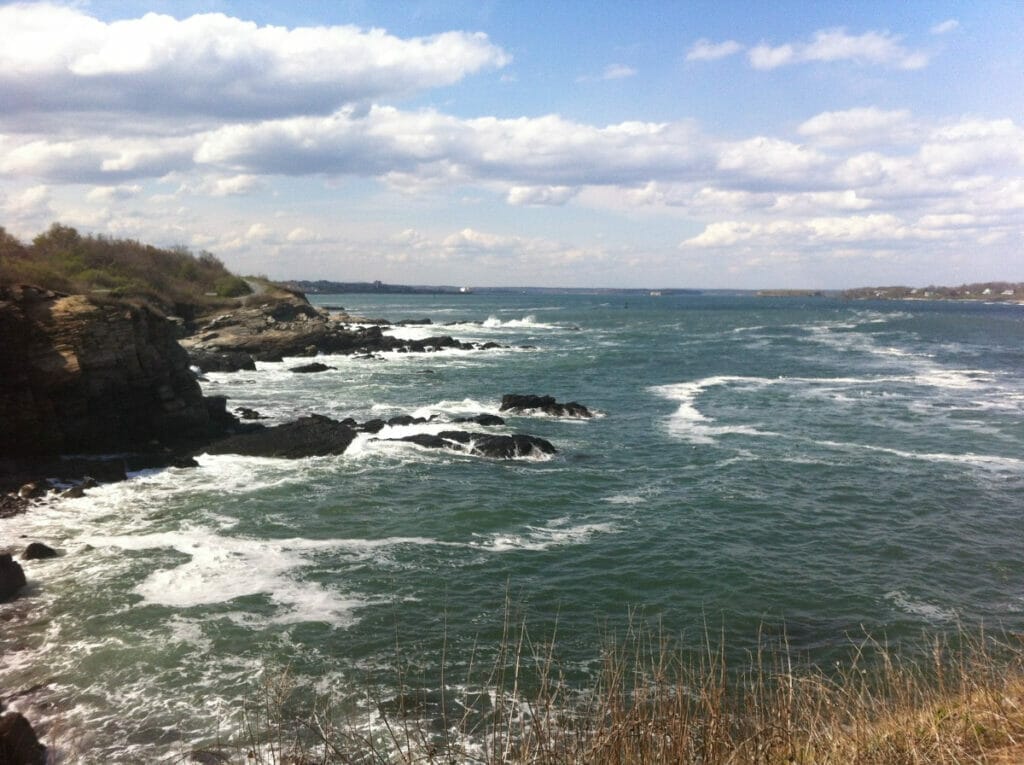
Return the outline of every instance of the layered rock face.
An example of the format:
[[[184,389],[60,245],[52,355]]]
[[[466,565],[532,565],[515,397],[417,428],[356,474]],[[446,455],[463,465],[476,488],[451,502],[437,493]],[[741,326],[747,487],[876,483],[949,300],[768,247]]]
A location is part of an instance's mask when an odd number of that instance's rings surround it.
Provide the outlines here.
[[[24,457],[137,449],[181,439],[198,438],[216,430],[216,412],[225,402],[205,400],[190,368],[187,354],[176,342],[176,325],[147,308],[123,303],[101,303],[81,295],[66,296],[31,286],[0,287],[0,457]]]

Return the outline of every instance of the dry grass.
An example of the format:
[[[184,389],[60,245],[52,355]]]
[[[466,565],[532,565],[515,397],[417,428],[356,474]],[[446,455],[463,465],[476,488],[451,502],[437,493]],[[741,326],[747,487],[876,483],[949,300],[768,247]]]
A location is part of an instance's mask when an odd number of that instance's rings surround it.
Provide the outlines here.
[[[368,697],[364,713],[341,715],[324,701],[293,709],[295,686],[287,673],[280,674],[249,711],[245,761],[278,765],[286,763],[582,763],[604,765],[632,763],[914,765],[937,763],[1024,763],[1024,653],[1018,641],[984,634],[937,639],[909,656],[868,637],[851,646],[849,660],[827,670],[796,661],[784,641],[768,641],[739,668],[728,665],[722,639],[709,639],[697,655],[673,648],[669,639],[640,627],[605,650],[601,668],[589,689],[571,688],[560,671],[554,641],[534,644],[525,626],[507,626],[498,656],[481,678],[433,693],[417,691],[410,684],[388,704]]]

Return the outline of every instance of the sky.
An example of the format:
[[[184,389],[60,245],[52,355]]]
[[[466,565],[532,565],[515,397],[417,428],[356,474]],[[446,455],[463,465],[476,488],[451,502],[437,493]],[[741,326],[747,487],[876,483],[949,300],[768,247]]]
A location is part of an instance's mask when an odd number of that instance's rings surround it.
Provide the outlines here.
[[[280,278],[471,286],[814,288],[1024,281],[1024,1],[683,2],[576,0],[334,0],[330,2],[81,0],[67,3],[1,3],[0,11],[0,226],[27,242],[57,221],[82,231],[213,252],[236,272]]]

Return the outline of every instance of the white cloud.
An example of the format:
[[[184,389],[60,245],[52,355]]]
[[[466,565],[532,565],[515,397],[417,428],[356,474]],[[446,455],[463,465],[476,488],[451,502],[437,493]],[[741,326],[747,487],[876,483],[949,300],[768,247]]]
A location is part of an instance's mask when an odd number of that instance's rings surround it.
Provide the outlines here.
[[[93,202],[105,203],[129,199],[137,197],[142,192],[142,187],[136,183],[132,185],[104,186],[98,186],[89,191],[86,195],[87,200]]]
[[[920,69],[928,64],[928,56],[924,52],[908,50],[901,43],[902,37],[888,32],[869,31],[859,35],[849,35],[844,28],[818,30],[811,41],[803,43],[788,43],[774,47],[763,43],[749,50],[748,55],[751,65],[758,69],[772,69],[796,63],[847,61],[905,69]]]
[[[930,28],[930,33],[934,35],[942,35],[951,32],[959,27],[959,21],[952,18],[936,24]]]
[[[284,28],[259,25],[217,13],[195,15],[182,20],[151,13],[141,18],[105,23],[75,8],[43,4],[16,4],[0,7],[0,29],[4,29],[4,45],[0,47],[0,102],[5,103],[5,120],[24,112],[112,111],[182,116],[209,115],[231,118],[280,116],[301,113],[330,113],[344,104],[407,94],[457,82],[470,73],[506,66],[511,58],[481,33],[448,32],[428,37],[402,39],[379,29],[365,30],[350,26]]]
[[[695,42],[686,55],[686,61],[708,61],[721,59],[735,54],[743,50],[743,45],[733,40],[728,40],[718,43],[702,38]]]
[[[602,79],[607,80],[614,80],[627,78],[635,76],[638,72],[635,68],[622,64],[612,64],[606,67],[602,75]]]
[[[558,206],[563,205],[578,193],[578,189],[567,186],[514,186],[508,190],[507,202],[512,205]]]
[[[914,140],[918,135],[908,110],[882,110],[875,107],[867,107],[821,113],[802,123],[797,130],[799,134],[822,146],[845,147],[878,144],[894,145]]]

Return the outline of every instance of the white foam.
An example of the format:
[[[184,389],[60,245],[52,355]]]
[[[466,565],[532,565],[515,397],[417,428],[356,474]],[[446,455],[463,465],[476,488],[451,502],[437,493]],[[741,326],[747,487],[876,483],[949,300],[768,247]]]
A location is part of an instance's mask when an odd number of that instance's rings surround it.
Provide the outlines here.
[[[972,453],[958,454],[926,452],[915,452],[874,445],[821,440],[813,442],[818,445],[839,449],[856,449],[890,454],[901,458],[934,462],[971,465],[997,471],[1024,472],[1024,459],[1009,457],[986,455],[980,455]]]
[[[526,526],[522,533],[497,533],[483,537],[471,546],[495,552],[522,551],[543,551],[560,546],[586,544],[594,535],[615,533],[617,529],[613,523],[608,522],[571,525],[566,517],[551,521],[547,526]]]
[[[769,436],[775,434],[745,425],[716,426],[709,424],[715,421],[701,413],[697,408],[697,398],[705,391],[716,386],[737,385],[748,387],[761,387],[776,381],[764,378],[729,376],[713,376],[690,382],[658,386],[651,389],[655,393],[679,403],[677,410],[667,420],[667,429],[670,435],[697,444],[715,444],[717,436],[729,434],[740,434],[760,436]]]
[[[922,601],[912,599],[903,592],[898,590],[886,593],[885,597],[901,610],[912,615],[919,616],[931,622],[955,622],[959,618],[957,612],[951,609],[946,609],[936,605]]]

